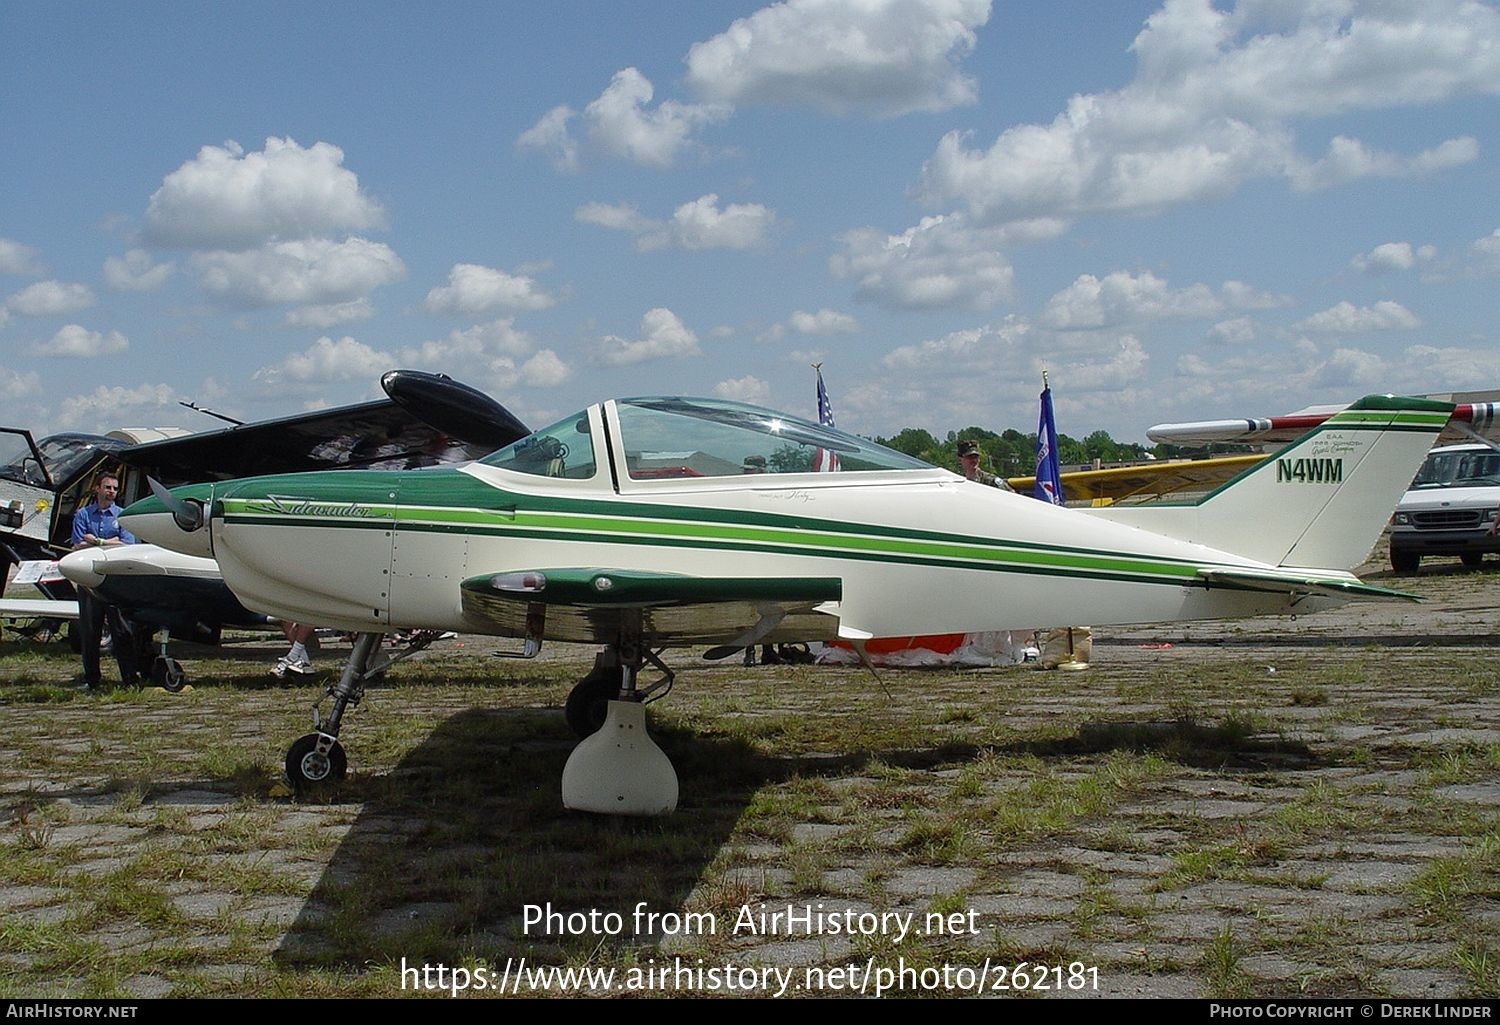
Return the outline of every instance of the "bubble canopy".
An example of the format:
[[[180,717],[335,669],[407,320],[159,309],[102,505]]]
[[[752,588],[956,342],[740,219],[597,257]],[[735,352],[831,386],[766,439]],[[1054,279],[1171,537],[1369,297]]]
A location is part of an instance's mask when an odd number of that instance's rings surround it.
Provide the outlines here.
[[[834,466],[839,473],[931,469],[927,463],[856,436],[804,419],[750,405],[714,399],[671,397],[639,397],[612,402],[610,433],[618,438],[630,478],[639,480],[666,477],[727,476],[754,473],[801,473]],[[578,479],[593,476],[598,463],[588,410],[562,419],[482,459],[483,464],[526,473]]]

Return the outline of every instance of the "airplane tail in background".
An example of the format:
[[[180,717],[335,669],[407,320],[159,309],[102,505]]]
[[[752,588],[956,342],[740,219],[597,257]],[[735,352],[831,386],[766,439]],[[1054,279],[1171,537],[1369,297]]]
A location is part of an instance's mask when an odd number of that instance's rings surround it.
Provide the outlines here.
[[[1451,403],[1395,396],[1368,396],[1331,417],[1295,442],[1190,506],[1145,506],[1092,510],[1103,517],[1226,551],[1271,565],[1292,568],[1348,570],[1364,561],[1454,408]]]

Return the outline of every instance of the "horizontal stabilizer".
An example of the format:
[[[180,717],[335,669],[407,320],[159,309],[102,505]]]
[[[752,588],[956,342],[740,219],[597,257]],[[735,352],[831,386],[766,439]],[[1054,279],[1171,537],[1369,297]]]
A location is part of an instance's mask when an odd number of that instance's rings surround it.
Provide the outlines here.
[[[1386,600],[1420,601],[1419,597],[1412,594],[1366,584],[1354,578],[1311,576],[1238,569],[1233,570],[1204,568],[1198,571],[1198,576],[1213,584],[1274,593],[1315,594],[1345,599],[1358,598]]]

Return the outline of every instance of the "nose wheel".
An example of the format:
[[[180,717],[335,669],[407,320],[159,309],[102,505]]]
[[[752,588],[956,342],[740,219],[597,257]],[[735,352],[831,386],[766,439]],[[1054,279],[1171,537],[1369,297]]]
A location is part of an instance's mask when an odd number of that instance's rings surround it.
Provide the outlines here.
[[[321,733],[313,733],[302,737],[292,744],[286,755],[285,768],[288,779],[294,788],[340,781],[345,777],[347,769],[347,758],[341,744],[334,737]]]
[[[181,665],[176,659],[163,655],[158,655],[153,662],[151,672],[151,678],[153,683],[172,693],[176,693],[182,691],[187,682],[185,673]]]

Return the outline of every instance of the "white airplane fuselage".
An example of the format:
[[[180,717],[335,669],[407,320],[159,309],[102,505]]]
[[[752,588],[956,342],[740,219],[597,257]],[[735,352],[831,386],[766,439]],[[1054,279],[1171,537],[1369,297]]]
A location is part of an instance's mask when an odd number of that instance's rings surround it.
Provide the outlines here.
[[[419,628],[488,632],[489,625],[465,617],[458,584],[470,576],[563,567],[620,568],[693,576],[839,577],[845,582],[837,616],[845,634],[879,636],[1240,616],[1289,610],[1288,595],[1205,587],[1194,577],[1198,566],[1265,567],[1246,559],[969,482],[942,471],[882,475],[883,481],[828,474],[768,477],[773,487],[734,477],[694,483],[690,491],[662,485],[624,500],[600,480],[598,490],[473,464],[461,469],[372,475],[340,471],[340,499],[321,498],[327,474],[258,478],[216,487],[210,530],[213,554],[225,579],[246,605],[285,618],[348,630]],[[181,531],[132,525],[167,544]],[[434,504],[433,491],[460,497],[451,505]]]
[[[177,490],[177,500],[203,503],[205,527],[186,531],[162,503],[150,499],[126,511],[130,528],[154,543],[216,558],[225,580],[247,606],[298,621],[362,632],[410,627],[511,634],[514,627],[466,608],[460,584],[477,577],[562,569],[624,571],[697,578],[841,580],[841,598],[818,609],[849,638],[1232,617],[1323,608],[1363,585],[1347,570],[1365,555],[1451,407],[1373,396],[1329,420],[1290,455],[1249,471],[1201,504],[1153,510],[1072,510],[977,484],[844,435],[808,441],[819,428],[768,412],[703,400],[622,400],[596,406],[489,458],[460,467],[401,471],[344,471],[260,477]],[[738,473],[727,457],[761,435],[733,434],[718,454],[685,451],[697,438],[659,434],[657,416],[679,423],[681,408],[702,417],[704,436],[745,418],[804,446],[848,439],[845,472]],[[679,450],[644,452],[652,439]],[[791,622],[770,639],[793,639]]]

